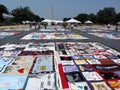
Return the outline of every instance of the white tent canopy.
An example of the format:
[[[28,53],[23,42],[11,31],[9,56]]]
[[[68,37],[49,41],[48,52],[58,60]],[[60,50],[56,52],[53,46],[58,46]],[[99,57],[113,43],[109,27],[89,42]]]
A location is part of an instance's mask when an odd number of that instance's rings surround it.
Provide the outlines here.
[[[46,19],[41,22],[46,23],[49,25],[51,25],[52,21],[50,19]]]
[[[61,20],[56,20],[55,23],[63,23],[63,21]]]
[[[91,21],[86,21],[85,24],[93,24],[93,22]]]
[[[46,19],[41,22],[51,22],[51,20],[50,19]]]
[[[48,23],[48,25],[51,25],[51,23],[56,23],[54,24],[63,23],[63,21],[61,20],[54,20],[46,19],[41,22],[46,23]]]
[[[73,19],[69,19],[71,20],[66,21],[66,23],[82,23],[80,21]]]

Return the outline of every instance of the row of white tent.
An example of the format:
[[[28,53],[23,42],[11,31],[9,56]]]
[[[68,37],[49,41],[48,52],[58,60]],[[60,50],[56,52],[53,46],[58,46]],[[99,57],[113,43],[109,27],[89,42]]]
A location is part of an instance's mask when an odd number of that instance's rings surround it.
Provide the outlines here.
[[[60,23],[76,23],[80,24],[81,22],[72,18],[72,19],[65,21],[65,22],[61,20],[55,20],[45,19],[41,22],[50,24],[53,23],[57,24]],[[23,24],[34,23],[36,22],[34,21],[22,21]],[[87,24],[92,24],[94,22],[90,21],[87,21],[83,23]]]
[[[46,19],[41,22],[45,22],[49,23],[54,22],[55,24],[60,23],[64,23],[64,21],[58,20],[54,20]],[[65,23],[81,23],[81,22],[72,18],[72,19],[65,21]],[[83,23],[87,24],[92,24],[94,22],[90,21],[87,21]]]
[[[61,20],[55,20],[45,19],[41,22],[45,23],[49,23],[47,24],[52,23],[58,24],[59,23],[65,23]]]
[[[23,25],[24,24],[36,23],[36,21],[22,21]]]

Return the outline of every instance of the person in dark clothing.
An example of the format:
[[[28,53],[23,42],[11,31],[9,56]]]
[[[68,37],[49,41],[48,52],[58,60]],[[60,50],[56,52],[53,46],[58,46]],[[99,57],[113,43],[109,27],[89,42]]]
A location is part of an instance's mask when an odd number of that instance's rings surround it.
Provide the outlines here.
[[[44,26],[46,30],[47,28],[47,23],[44,23]]]
[[[39,21],[38,25],[38,29],[42,28],[41,27],[41,23]]]
[[[118,29],[118,26],[116,25],[115,30],[117,33]]]

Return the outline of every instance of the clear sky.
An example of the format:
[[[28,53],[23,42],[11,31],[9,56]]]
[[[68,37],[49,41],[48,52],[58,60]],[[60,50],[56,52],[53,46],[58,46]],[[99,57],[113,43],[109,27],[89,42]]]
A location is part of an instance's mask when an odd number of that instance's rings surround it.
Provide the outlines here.
[[[104,8],[105,7],[114,7],[117,13],[120,12],[120,0],[0,0],[0,4],[1,4],[5,5],[8,9],[10,11],[16,8],[21,6],[23,7],[28,6],[31,10],[33,12],[41,17],[49,19],[51,19],[52,15],[52,4],[54,7],[54,19],[61,20],[66,17],[70,17],[72,18],[76,16],[81,13],[85,13],[89,14],[92,13],[96,14],[99,10]]]

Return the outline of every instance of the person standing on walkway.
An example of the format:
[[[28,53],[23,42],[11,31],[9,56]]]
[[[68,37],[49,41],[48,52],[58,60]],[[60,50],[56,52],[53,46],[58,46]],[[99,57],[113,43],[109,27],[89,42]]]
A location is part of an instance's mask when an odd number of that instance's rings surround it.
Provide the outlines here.
[[[47,28],[47,23],[44,23],[44,26],[46,30]]]
[[[41,24],[42,23],[38,22],[38,29],[41,29]]]
[[[115,30],[117,33],[118,29],[118,25],[115,26]]]

